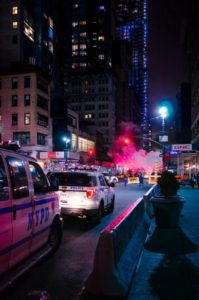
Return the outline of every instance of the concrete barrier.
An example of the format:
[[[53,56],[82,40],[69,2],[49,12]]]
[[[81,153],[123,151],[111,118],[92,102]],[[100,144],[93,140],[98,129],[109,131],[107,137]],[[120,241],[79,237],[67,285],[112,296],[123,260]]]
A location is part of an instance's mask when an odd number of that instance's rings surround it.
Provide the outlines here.
[[[149,218],[153,218],[154,217],[154,213],[151,201],[150,202],[151,197],[155,196],[155,195],[159,194],[159,191],[158,184],[156,184],[152,186],[143,196],[144,203],[145,209],[146,212],[149,217]]]
[[[93,270],[85,283],[85,292],[89,294],[114,297],[126,297],[128,293],[132,277],[136,269],[139,258],[140,257],[150,224],[150,219],[146,213],[146,206],[144,196],[136,200],[120,215],[101,232],[96,249],[95,254]],[[151,189],[149,194],[153,193],[153,189]]]

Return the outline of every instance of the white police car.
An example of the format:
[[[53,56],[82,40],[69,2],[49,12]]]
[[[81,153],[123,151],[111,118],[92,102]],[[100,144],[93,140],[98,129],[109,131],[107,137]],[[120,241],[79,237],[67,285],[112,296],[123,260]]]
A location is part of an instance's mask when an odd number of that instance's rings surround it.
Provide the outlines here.
[[[19,154],[16,152],[0,148],[0,278],[4,277],[0,284],[0,291],[4,290],[10,284],[28,268],[28,258],[30,267],[45,255],[52,253],[57,249],[61,241],[62,235],[62,222],[60,216],[59,201],[57,195],[53,190],[46,176],[36,160],[27,156]],[[21,264],[22,261],[26,261],[26,264]],[[35,258],[31,260],[33,254]]]
[[[119,181],[117,176],[115,176],[105,172],[103,172],[103,174],[110,184],[111,183],[117,183]]]
[[[113,187],[114,187],[114,183],[109,184],[102,173],[94,171],[83,170],[81,171],[71,171],[53,172],[48,175],[49,180],[51,183],[59,186],[58,191],[60,201],[61,211],[62,215],[67,215],[83,217],[91,217],[95,223],[100,223],[101,218],[105,211],[110,212],[114,210],[115,193]]]

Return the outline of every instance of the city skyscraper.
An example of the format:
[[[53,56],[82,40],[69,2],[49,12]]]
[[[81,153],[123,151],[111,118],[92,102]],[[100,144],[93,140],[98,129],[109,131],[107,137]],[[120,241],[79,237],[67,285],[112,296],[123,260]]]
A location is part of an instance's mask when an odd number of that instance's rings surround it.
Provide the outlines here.
[[[116,41],[115,20],[115,0],[99,0],[95,1],[89,0],[81,0],[77,1],[71,0],[66,3],[66,14],[67,12],[66,23],[66,61],[65,59],[67,100],[69,107],[79,113],[82,122],[81,123],[89,127],[100,129],[103,133],[107,150],[111,145],[117,132],[118,123],[124,121],[132,121],[133,117],[137,112],[133,103],[133,96],[132,85],[128,85],[129,79],[129,45],[123,41]]]
[[[128,40],[130,44],[132,54],[131,69],[131,73],[129,79],[129,84],[133,86],[135,91],[136,96],[138,100],[140,109],[140,122],[142,130],[143,137],[147,136],[148,130],[148,122],[149,118],[148,103],[148,0],[116,0],[115,10],[117,38],[122,39]],[[148,141],[143,142],[143,147],[147,149]]]
[[[0,54],[1,58],[0,65],[0,78],[1,86],[0,95],[2,104],[0,109],[1,117],[1,132],[3,140],[7,139],[12,140],[17,138],[27,151],[46,151],[53,148],[59,148],[60,138],[67,125],[66,120],[67,112],[66,105],[62,105],[64,97],[60,97],[61,84],[59,68],[60,64],[58,52],[58,43],[54,42],[60,39],[58,33],[59,19],[59,15],[61,11],[61,0],[52,1],[26,0],[17,0],[15,1],[5,0],[0,1]],[[54,109],[54,118],[52,123],[51,114],[51,105],[52,99],[56,103],[56,107],[63,107],[58,113]],[[52,130],[54,134],[52,139]],[[55,140],[58,136],[58,142]]]

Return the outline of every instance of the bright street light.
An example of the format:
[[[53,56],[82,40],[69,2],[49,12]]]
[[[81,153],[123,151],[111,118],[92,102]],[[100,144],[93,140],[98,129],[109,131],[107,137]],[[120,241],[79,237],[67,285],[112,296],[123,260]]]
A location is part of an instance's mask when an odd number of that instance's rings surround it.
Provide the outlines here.
[[[167,107],[163,106],[164,107],[160,107],[159,111],[160,115],[162,118],[163,119],[165,119],[168,115],[168,111]]]
[[[63,141],[65,142],[66,148],[67,149],[68,149],[68,145],[71,141],[71,139],[67,137],[63,137]]]
[[[167,107],[163,106],[161,108],[160,106],[159,112],[162,119],[162,132],[164,132],[165,126],[165,119],[168,115],[168,111]]]
[[[63,141],[65,141],[66,144],[70,142],[70,139],[66,137],[65,138],[64,136]]]

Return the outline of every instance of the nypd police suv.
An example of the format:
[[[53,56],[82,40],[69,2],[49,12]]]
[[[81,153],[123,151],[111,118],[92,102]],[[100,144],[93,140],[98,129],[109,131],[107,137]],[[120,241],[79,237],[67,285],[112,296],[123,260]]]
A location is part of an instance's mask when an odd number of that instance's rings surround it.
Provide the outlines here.
[[[24,273],[28,266],[28,261],[31,266],[45,255],[55,252],[61,242],[62,236],[62,222],[60,216],[59,202],[56,193],[50,185],[48,180],[39,164],[32,158],[7,149],[0,148],[0,278],[4,278],[0,282],[0,291],[4,290],[10,284],[19,276]],[[26,261],[25,266],[21,263]]]

